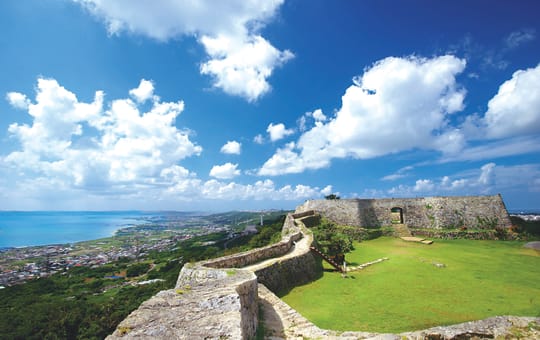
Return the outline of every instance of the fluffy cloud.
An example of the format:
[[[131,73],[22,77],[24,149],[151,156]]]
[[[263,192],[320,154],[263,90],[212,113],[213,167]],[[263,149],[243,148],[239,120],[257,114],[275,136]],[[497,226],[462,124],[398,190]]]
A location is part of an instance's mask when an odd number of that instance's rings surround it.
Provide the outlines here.
[[[319,188],[302,185],[290,186],[292,185],[286,185],[280,188],[276,187],[273,181],[267,179],[262,181],[258,181],[253,184],[244,185],[233,182],[225,183],[215,180],[209,180],[202,185],[201,192],[201,196],[207,199],[236,200],[244,200],[248,199],[257,200],[297,200],[311,198],[318,198],[322,196],[322,192]]]
[[[512,136],[518,136],[536,134],[540,133],[540,64],[537,67],[525,70],[520,70],[514,73],[511,79],[503,83],[500,87],[497,94],[489,101],[488,108],[483,121],[485,125],[486,136],[489,138],[502,138]]]
[[[323,122],[327,120],[327,118],[323,113],[321,109],[316,109],[318,110],[313,111],[310,115],[317,121]]]
[[[430,192],[434,190],[435,185],[431,180],[425,179],[420,179],[422,180],[417,180],[413,189],[416,192]]]
[[[243,97],[250,101],[255,101],[270,90],[270,85],[266,80],[271,76],[273,69],[281,65],[294,56],[290,51],[279,51],[261,36],[234,37],[224,36],[213,37],[203,36],[200,40],[210,57],[208,61],[202,64],[200,68],[201,73],[212,76],[214,80],[214,87],[222,89],[226,93]]]
[[[318,126],[322,125],[323,122],[327,121],[327,117],[324,114],[321,109],[316,109],[315,111],[311,112],[307,112],[302,116],[300,118],[297,123],[301,132],[303,132],[307,130],[308,121],[309,119],[313,119],[315,121],[315,125]]]
[[[326,196],[327,196],[333,193],[333,187],[330,185],[327,186],[321,190],[321,193]],[[339,195],[339,193],[335,194],[338,195]]]
[[[237,169],[238,165],[239,164],[226,163],[224,163],[226,164],[213,166],[210,172],[210,176],[221,179],[230,179],[240,175],[240,170]]]
[[[331,189],[302,185],[277,187],[271,180],[258,181],[252,184],[242,184],[225,181],[241,174],[238,165],[229,163],[213,167],[209,175],[218,179],[201,180],[196,173],[179,164],[186,158],[199,155],[203,149],[190,140],[190,131],[177,128],[177,119],[184,109],[184,102],[162,102],[154,92],[151,82],[141,81],[138,87],[128,92],[133,98],[115,99],[104,105],[104,92],[97,91],[91,103],[81,102],[74,93],[63,87],[56,80],[40,78],[37,82],[35,99],[31,101],[23,94],[11,92],[6,98],[14,108],[26,110],[30,119],[30,124],[13,123],[9,127],[9,133],[21,145],[14,151],[0,156],[0,192],[13,192],[13,196],[0,195],[3,206],[7,208],[15,196],[18,203],[24,202],[26,208],[47,209],[69,208],[82,209],[89,207],[105,209],[118,208],[126,209],[175,208],[177,203],[190,204],[220,200],[268,200],[285,201],[318,198]],[[241,144],[233,141],[224,145],[227,151],[239,151]],[[147,112],[140,111],[140,101],[152,101]]]
[[[329,165],[331,159],[350,157],[361,159],[370,158],[417,148],[438,150],[445,153],[457,153],[462,147],[465,141],[460,130],[448,126],[448,116],[465,108],[463,102],[466,92],[456,84],[456,76],[465,68],[465,61],[452,56],[447,55],[429,59],[413,57],[401,58],[390,57],[377,62],[370,68],[366,69],[363,75],[354,79],[354,84],[348,88],[342,98],[342,105],[334,117],[323,124],[321,121],[311,129],[301,135],[298,142],[279,149],[259,170],[259,175],[273,175],[302,172],[306,169],[318,169]]]
[[[30,102],[25,95],[17,92],[8,92],[6,96],[7,101],[14,107],[20,109],[24,110],[27,109],[30,104]]]
[[[287,129],[283,123],[276,124],[270,123],[268,126],[266,131],[268,132],[271,141],[273,142],[284,138],[294,133],[294,129]]]
[[[139,87],[131,90],[130,89],[129,94],[139,103],[143,103],[148,100],[152,98],[154,94],[154,87],[152,82],[144,79],[143,78],[140,82]]]
[[[72,185],[91,190],[106,188],[110,185],[118,185],[122,183],[141,184],[148,184],[164,169],[187,157],[199,154],[203,149],[189,140],[189,132],[180,130],[175,127],[175,120],[184,108],[183,102],[166,102],[154,101],[150,112],[140,112],[137,104],[130,99],[120,99],[112,101],[108,110],[103,110],[103,92],[97,90],[93,103],[84,103],[79,101],[76,95],[58,84],[57,80],[39,78],[37,86],[36,102],[28,104],[27,110],[32,119],[32,125],[14,123],[9,126],[9,132],[19,140],[22,148],[9,154],[2,159],[13,167],[34,171],[37,175],[68,181]]]
[[[222,146],[221,151],[222,153],[227,154],[234,154],[239,155],[241,152],[241,143],[240,143],[236,141],[229,141],[224,145]]]
[[[200,0],[195,4],[189,0],[155,2],[123,0],[74,0],[106,23],[110,35],[126,32],[147,36],[161,41],[165,41],[184,36],[195,36],[204,47],[209,58],[201,64],[200,70],[202,74],[210,75],[214,81],[213,85],[229,94],[243,97],[250,101],[256,100],[271,89],[267,80],[275,69],[293,57],[292,52],[278,50],[257,33],[274,15],[284,0],[271,0],[267,1],[249,0],[216,1],[208,0]]]

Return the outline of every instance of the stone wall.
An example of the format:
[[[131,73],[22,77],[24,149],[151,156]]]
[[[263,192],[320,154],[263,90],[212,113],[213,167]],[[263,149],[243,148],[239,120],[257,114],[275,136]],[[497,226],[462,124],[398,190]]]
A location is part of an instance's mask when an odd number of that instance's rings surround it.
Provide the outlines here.
[[[204,266],[214,268],[242,268],[270,258],[280,257],[290,251],[296,241],[302,238],[302,234],[294,224],[294,218],[290,215],[288,215],[284,223],[282,237],[281,241],[272,245],[265,247],[232,255],[210,260],[202,263]]]
[[[322,275],[322,264],[321,260],[315,257],[309,248],[313,243],[313,239],[311,233],[304,233],[305,237],[302,244],[297,244],[295,253],[290,256],[284,256],[278,261],[261,266],[258,268],[253,268],[259,282],[275,293],[284,293],[295,287],[312,281],[318,278]],[[305,225],[303,225],[303,219],[296,219],[299,230],[305,230]]]
[[[161,292],[144,303],[119,324],[114,333],[107,339],[131,338],[140,337],[144,338],[205,339],[250,339],[255,337],[258,323],[258,284],[262,283],[276,292],[290,289],[295,286],[315,279],[322,271],[320,264],[311,253],[309,249],[313,241],[311,233],[304,234],[305,228],[301,221],[295,222],[293,215],[289,214],[284,222],[281,241],[273,245],[225,257],[183,266],[174,289]]]
[[[196,265],[184,266],[175,289],[162,291],[145,302],[118,325],[115,331],[107,339],[141,338],[146,339],[250,339],[255,336],[258,320],[258,290],[257,279],[253,272],[239,270],[229,271],[205,268]]]
[[[500,195],[491,196],[436,197],[408,198],[373,199],[315,200],[307,201],[296,209],[297,214],[305,211],[314,210],[334,222],[345,225],[367,227],[376,227],[387,226],[397,222],[392,213],[392,209],[400,210],[402,214],[402,222],[412,228],[459,228],[464,226],[468,228],[491,229],[498,227],[509,228],[511,224],[507,210]]]

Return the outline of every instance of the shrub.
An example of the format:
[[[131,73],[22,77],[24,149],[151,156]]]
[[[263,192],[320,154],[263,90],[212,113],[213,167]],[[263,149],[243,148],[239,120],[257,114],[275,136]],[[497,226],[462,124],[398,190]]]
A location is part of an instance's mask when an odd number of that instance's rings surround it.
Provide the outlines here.
[[[323,219],[320,225],[312,229],[317,245],[322,252],[329,256],[335,256],[347,253],[354,250],[353,242],[353,238],[344,231],[345,227],[341,227],[327,220]]]

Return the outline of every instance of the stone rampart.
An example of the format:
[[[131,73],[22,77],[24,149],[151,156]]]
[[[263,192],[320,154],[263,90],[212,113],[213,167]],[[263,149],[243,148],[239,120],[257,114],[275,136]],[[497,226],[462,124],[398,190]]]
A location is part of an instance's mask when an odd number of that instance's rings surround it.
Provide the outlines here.
[[[303,241],[295,242],[295,251],[282,257],[277,261],[271,261],[246,268],[253,270],[259,282],[264,285],[273,292],[285,292],[295,287],[313,281],[322,275],[322,266],[321,261],[316,258],[310,250],[310,246],[314,243],[311,232],[305,232]],[[305,231],[306,229],[302,222],[302,219],[297,219],[298,228]]]
[[[301,222],[296,223],[294,218],[290,213],[284,222],[281,241],[273,245],[221,258],[184,265],[178,278],[175,289],[163,291],[145,302],[118,325],[114,333],[107,339],[132,338],[138,337],[147,338],[195,339],[252,339],[255,335],[258,322],[258,284],[262,283],[275,291],[283,291],[316,278],[320,269],[309,249],[313,240],[310,233],[304,234],[305,228]]]
[[[397,223],[403,223],[412,228],[434,228],[434,229],[467,227],[480,229],[509,228],[511,224],[507,210],[500,194],[491,196],[434,197],[410,198],[366,199],[320,200],[311,200],[307,201],[296,209],[296,213],[313,210],[339,224],[364,227],[376,227],[387,226]]]
[[[282,240],[279,242],[266,247],[218,258],[203,262],[202,265],[207,267],[216,268],[240,268],[248,266],[267,259],[283,256],[285,254],[290,251],[294,244],[296,242],[303,237],[301,231],[294,227],[294,219],[290,214],[286,219],[284,223],[286,233],[282,235]]]

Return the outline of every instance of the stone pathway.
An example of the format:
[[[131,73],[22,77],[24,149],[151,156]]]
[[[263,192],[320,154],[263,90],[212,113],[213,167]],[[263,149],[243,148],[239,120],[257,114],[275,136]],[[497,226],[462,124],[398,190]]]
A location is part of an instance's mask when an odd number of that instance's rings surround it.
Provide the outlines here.
[[[403,240],[409,242],[417,242],[425,244],[431,244],[434,242],[431,240],[427,240],[422,238],[409,236],[410,237],[399,237]]]

